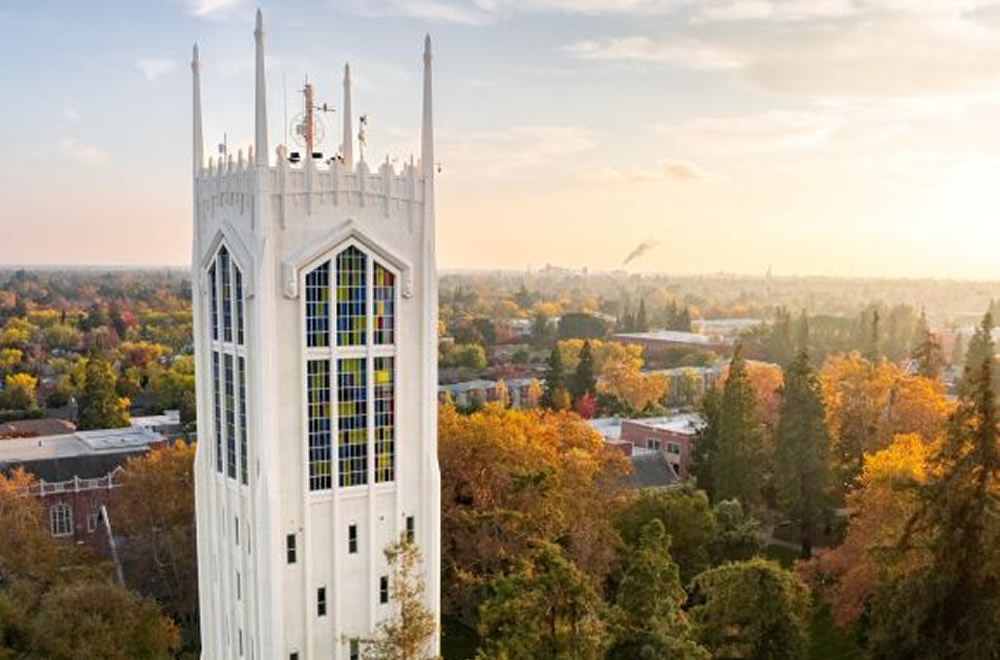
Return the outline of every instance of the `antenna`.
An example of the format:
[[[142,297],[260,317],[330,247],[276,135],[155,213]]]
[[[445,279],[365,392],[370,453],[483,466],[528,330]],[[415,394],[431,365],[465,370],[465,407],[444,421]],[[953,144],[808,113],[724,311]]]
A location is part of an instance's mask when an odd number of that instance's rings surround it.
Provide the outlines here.
[[[359,129],[358,136],[360,160],[364,161],[364,150],[367,145],[367,130],[369,123],[369,118],[367,112],[359,117]]]
[[[320,118],[316,116],[316,112],[326,113],[335,111],[326,103],[316,106],[314,87],[307,79],[301,92],[303,96],[303,111],[293,120],[294,134],[297,143],[305,149],[308,158],[316,157],[314,150],[315,146],[323,142],[325,131],[324,126]]]
[[[224,132],[223,141],[218,144],[218,152],[220,156],[224,156],[228,154],[228,145],[227,134],[228,133]]]

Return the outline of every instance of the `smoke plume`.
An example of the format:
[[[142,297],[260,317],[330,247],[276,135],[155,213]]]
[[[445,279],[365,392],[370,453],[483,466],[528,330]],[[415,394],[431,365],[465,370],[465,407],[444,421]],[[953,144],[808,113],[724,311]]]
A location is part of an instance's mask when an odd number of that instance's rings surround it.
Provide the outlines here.
[[[634,248],[623,261],[622,266],[624,266],[648,252],[659,245],[659,241],[649,239],[644,241],[643,241]]]

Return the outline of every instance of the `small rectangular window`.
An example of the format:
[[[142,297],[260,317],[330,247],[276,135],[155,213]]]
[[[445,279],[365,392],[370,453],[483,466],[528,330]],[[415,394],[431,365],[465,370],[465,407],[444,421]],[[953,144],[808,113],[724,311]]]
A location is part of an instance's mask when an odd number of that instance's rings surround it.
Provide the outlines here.
[[[320,587],[317,591],[317,616],[322,617],[326,615],[327,606],[326,597],[326,587]]]
[[[349,554],[356,554],[358,551],[358,532],[356,524],[350,524],[348,531],[348,548]]]
[[[240,525],[238,517],[234,517],[234,537],[235,545],[239,547],[240,541]]]
[[[360,644],[359,640],[355,639],[351,639],[349,643],[349,660],[360,660]]]
[[[241,600],[242,591],[241,584],[241,576],[239,571],[236,571],[236,583],[235,581],[236,589],[236,593],[237,601]]]
[[[238,632],[238,639],[239,655],[243,657],[243,638],[242,631],[241,628]]]
[[[99,511],[95,512],[88,513],[87,522],[87,532],[92,533],[96,531],[99,525],[100,521],[100,512]]]
[[[291,652],[289,656],[289,660],[299,660],[299,653],[297,652]]]
[[[415,520],[414,516],[408,516],[406,519],[406,538],[408,543],[413,543],[415,539]]]
[[[379,596],[379,600],[380,604],[387,604],[389,601],[389,581],[387,576],[381,576],[380,579]]]
[[[286,556],[288,564],[296,564],[296,534],[288,534],[286,537]]]

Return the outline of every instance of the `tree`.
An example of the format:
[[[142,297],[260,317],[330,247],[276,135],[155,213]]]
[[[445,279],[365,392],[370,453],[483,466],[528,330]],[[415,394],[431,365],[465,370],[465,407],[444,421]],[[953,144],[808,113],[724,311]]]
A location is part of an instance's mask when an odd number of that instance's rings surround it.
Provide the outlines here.
[[[574,401],[585,394],[593,395],[596,391],[597,378],[596,380],[594,358],[592,348],[589,340],[585,340],[580,350],[578,362],[571,383],[570,388]]]
[[[558,326],[558,334],[560,339],[578,338],[583,339],[603,339],[607,334],[608,329],[607,324],[602,318],[586,313],[567,313],[560,318]]]
[[[795,357],[795,348],[792,333],[792,317],[788,310],[780,306],[775,309],[774,321],[771,327],[767,351],[770,361],[782,365],[788,365]]]
[[[600,393],[614,400],[618,413],[629,415],[641,413],[663,400],[667,392],[667,379],[662,373],[641,373],[637,367],[625,362],[614,362],[607,365],[598,388]]]
[[[510,660],[533,660],[537,658],[548,658],[554,660],[597,660],[603,657],[608,638],[604,604],[592,580],[575,566],[558,545],[537,541],[529,553],[515,561],[511,569],[501,574],[490,583],[490,596],[480,607],[479,634],[485,642],[479,653],[479,658],[506,658]]]
[[[920,506],[907,524],[897,551],[926,553],[928,561],[920,568],[892,579],[877,593],[870,644],[876,656],[890,658],[995,658],[1000,647],[1000,628],[996,627],[1000,598],[997,576],[1000,572],[1000,521],[996,515],[1000,505],[1000,450],[993,376],[995,365],[993,345],[988,332],[992,321],[987,313],[981,326],[982,360],[978,368],[968,365],[962,403],[952,416],[946,438],[933,460],[935,470],[920,490]]]
[[[567,394],[562,356],[559,346],[555,345],[550,353],[544,378],[544,388],[540,403],[544,407],[556,410],[562,410],[569,406],[562,406],[564,395]]]
[[[810,614],[810,596],[808,587],[794,574],[781,568],[776,562],[760,559],[725,564],[701,573],[692,582],[689,598],[694,604],[689,610],[695,629],[695,638],[717,658],[790,659],[807,657]]]
[[[601,437],[573,413],[506,409],[491,404],[471,415],[461,415],[445,404],[439,408],[439,458],[442,475],[442,546],[445,605],[475,603],[475,591],[492,575],[503,569],[511,559],[528,553],[532,538],[561,543],[580,569],[602,582],[616,562],[622,544],[614,523],[625,492],[620,483],[630,464],[620,452],[605,445]]]
[[[735,499],[721,501],[714,506],[713,511],[717,524],[717,536],[712,553],[715,563],[730,561],[747,560],[760,554],[764,545],[760,522],[746,513],[739,501]]]
[[[963,375],[959,384],[959,395],[965,398],[974,400],[976,393],[974,389],[977,383],[981,385],[983,384],[978,378],[981,365],[987,362],[990,366],[989,386],[993,387],[998,381],[1000,375],[995,355],[995,347],[992,339],[993,323],[993,316],[987,311],[968,343]]]
[[[714,463],[718,447],[718,439],[720,423],[721,401],[721,393],[716,387],[707,391],[703,397],[699,407],[699,411],[705,423],[697,432],[697,436],[692,448],[692,461],[690,471],[698,487],[704,490],[713,500],[717,500],[714,484]]]
[[[115,389],[116,383],[115,375],[110,364],[96,355],[87,360],[85,381],[79,399],[78,426],[81,430],[124,427],[129,425],[128,399],[119,397]]]
[[[101,658],[109,660],[128,660],[134,658],[163,659],[174,658],[173,652],[178,648],[178,633],[170,619],[162,615],[154,602],[143,598],[123,588],[107,582],[84,582],[65,586],[47,593],[42,599],[39,611],[32,624],[34,657],[44,657],[53,660],[75,660],[79,658]]]
[[[4,377],[4,389],[2,393],[3,407],[16,410],[25,410],[37,408],[36,392],[37,378],[25,373],[16,373]]]
[[[385,549],[384,554],[391,568],[390,585],[390,595],[394,610],[392,616],[379,622],[372,637],[359,640],[363,659],[368,660],[428,660],[432,658],[427,649],[437,630],[435,619],[425,602],[426,581],[421,573],[422,557],[418,547],[407,539],[405,533],[398,541]]]
[[[639,544],[631,555],[627,569],[617,589],[616,605],[621,615],[615,640],[607,655],[607,660],[628,660],[647,657],[663,657],[690,659],[710,657],[707,652],[689,639],[690,625],[681,607],[687,596],[681,585],[678,567],[672,560],[669,552],[670,542],[663,525],[658,519],[654,519],[641,529]]]
[[[631,547],[638,547],[643,529],[654,520],[660,522],[672,540],[672,557],[679,567],[681,579],[685,582],[711,565],[713,547],[717,541],[718,527],[706,494],[702,491],[685,486],[679,489],[663,490],[642,490],[619,517],[618,526],[622,539]]]
[[[180,623],[189,643],[197,641],[197,564],[194,519],[194,495],[193,466],[196,446],[178,442],[172,446],[153,451],[141,457],[131,459],[125,464],[120,488],[115,492],[113,511],[116,532],[126,539],[122,556],[130,586],[145,594],[157,596],[170,615]]]
[[[746,363],[741,354],[741,348],[737,346],[729,368],[720,403],[715,451],[712,460],[712,479],[716,497],[722,499],[736,498],[746,505],[754,505],[760,502],[763,479],[761,467],[765,463],[763,430],[757,415],[757,398],[746,369]]]
[[[775,441],[775,481],[778,505],[783,512],[799,525],[802,557],[809,559],[816,536],[823,528],[829,511],[827,492],[829,482],[828,473],[829,437],[826,427],[819,382],[810,362],[808,353],[803,350],[785,370],[784,383],[781,391],[782,405]]]
[[[911,357],[917,362],[918,374],[923,377],[935,380],[939,378],[944,364],[944,357],[940,340],[930,331],[925,312],[922,311],[920,315],[915,333],[915,342],[911,352]]]
[[[644,299],[640,299],[640,305],[635,318],[635,331],[640,332],[649,332],[650,326],[646,309]]]

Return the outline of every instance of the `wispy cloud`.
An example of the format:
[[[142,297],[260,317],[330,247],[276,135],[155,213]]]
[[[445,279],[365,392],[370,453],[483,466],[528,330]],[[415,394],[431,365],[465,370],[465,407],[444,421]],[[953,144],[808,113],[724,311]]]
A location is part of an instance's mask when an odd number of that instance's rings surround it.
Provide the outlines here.
[[[74,123],[79,123],[82,121],[82,117],[79,111],[75,105],[71,103],[67,103],[63,108],[62,114],[64,118]]]
[[[521,14],[558,13],[588,15],[607,15],[611,14],[644,16],[670,14],[685,4],[686,0],[350,0],[347,5],[350,11],[367,16],[405,16],[436,22],[445,22],[472,25],[484,25]]]
[[[189,13],[196,16],[203,17],[213,16],[225,13],[242,4],[245,0],[182,0],[188,9]]]
[[[107,154],[96,146],[84,143],[75,138],[64,138],[57,145],[56,150],[64,159],[81,164],[92,165],[100,164],[106,162],[108,158]]]
[[[823,146],[842,125],[841,114],[832,112],[774,110],[756,114],[727,117],[695,117],[672,124],[660,124],[655,127],[656,131],[665,136],[670,144],[684,148],[727,153],[750,153],[754,154],[809,150]]]
[[[155,81],[162,77],[171,73],[178,67],[178,61],[165,58],[150,58],[148,59],[141,59],[136,62],[137,67],[149,81]]]
[[[591,130],[579,127],[568,126],[531,125],[519,126],[501,130],[474,132],[438,132],[441,157],[450,170],[483,173],[492,176],[502,176],[533,168],[550,165],[565,158],[592,150],[596,145]]]
[[[584,179],[597,183],[640,183],[656,181],[675,181],[685,183],[717,183],[727,180],[724,176],[711,172],[688,160],[663,159],[651,167],[624,169],[607,167],[585,174]]]
[[[844,17],[856,14],[860,10],[853,0],[725,0],[721,2],[707,2],[701,5],[701,9],[693,18],[693,22],[727,22],[765,20],[786,21],[798,21],[821,18],[831,18]]]
[[[742,68],[746,63],[740,54],[721,46],[717,46],[685,38],[676,38],[657,40],[644,36],[629,36],[580,41],[561,47],[564,52],[578,59],[646,63],[664,63],[675,64],[688,68],[706,71],[724,71]]]

